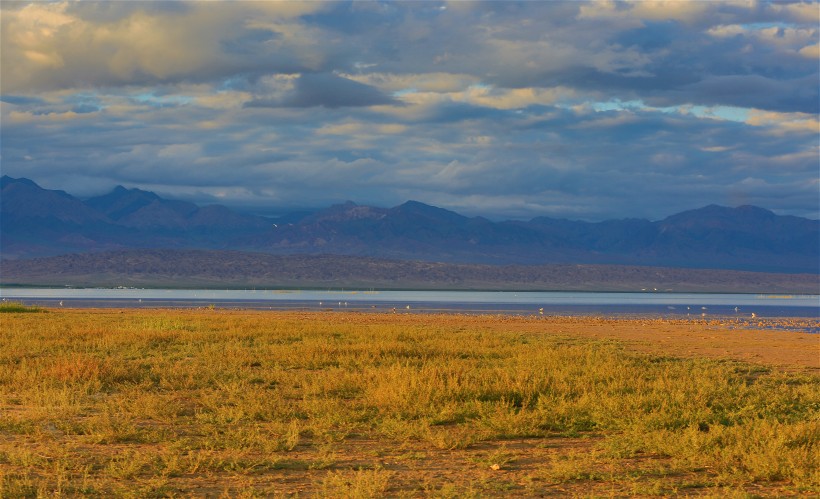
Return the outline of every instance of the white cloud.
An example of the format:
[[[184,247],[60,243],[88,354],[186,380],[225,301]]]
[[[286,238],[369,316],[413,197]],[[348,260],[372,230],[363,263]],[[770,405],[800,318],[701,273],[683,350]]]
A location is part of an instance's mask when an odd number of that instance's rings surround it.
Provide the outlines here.
[[[777,16],[782,16],[793,21],[812,24],[816,24],[820,15],[820,7],[816,1],[807,1],[805,2],[796,2],[790,3],[772,2],[767,5],[767,9]]]
[[[808,45],[802,48],[797,52],[808,59],[815,61],[820,59],[820,44],[815,44],[813,45]]]
[[[73,10],[70,3],[30,3],[19,10],[3,8],[2,29],[4,92],[17,92],[32,88],[47,89],[164,81],[217,75],[252,67],[251,54],[231,54],[224,44],[239,41],[250,30],[269,30],[274,37],[268,43],[257,44],[255,49],[270,58],[268,65],[317,67],[326,59],[315,32],[294,20],[298,16],[324,8],[325,4],[314,2],[192,2],[176,13],[151,8],[151,3],[113,3],[106,6],[110,10],[121,9],[121,15],[98,19],[88,16],[85,10]]]
[[[650,20],[677,20],[685,22],[693,22],[701,18],[714,7],[709,2],[699,1],[665,0],[633,0],[629,2],[630,6],[630,15],[634,15],[640,18]],[[749,6],[752,2],[735,2],[735,4],[745,5]],[[730,2],[720,2],[725,4]]]
[[[817,43],[820,32],[817,28],[800,28],[775,26],[736,25],[721,25],[710,28],[707,32],[711,36],[721,38],[741,37],[745,39],[771,47],[784,54],[797,53],[804,57],[816,59],[820,56]]]
[[[639,0],[624,2],[616,2],[612,0],[597,0],[599,1],[585,2],[580,8],[579,18],[614,18],[627,20],[632,19],[636,24],[641,20],[677,20],[685,22],[692,22],[701,18],[711,9],[710,2],[674,0]]]
[[[773,133],[782,134],[794,133],[801,134],[812,134],[816,135],[820,134],[820,121],[816,115],[812,115],[805,113],[782,113],[752,109],[749,113],[746,123],[756,127],[768,127]]]

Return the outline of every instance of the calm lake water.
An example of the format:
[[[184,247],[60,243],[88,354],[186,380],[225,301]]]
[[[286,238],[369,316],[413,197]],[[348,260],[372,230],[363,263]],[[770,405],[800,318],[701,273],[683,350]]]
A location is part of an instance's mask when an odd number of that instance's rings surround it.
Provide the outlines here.
[[[622,315],[643,314],[679,316],[750,316],[753,312],[759,317],[820,317],[820,295],[733,294],[707,293],[650,293],[467,291],[369,291],[299,290],[211,290],[72,288],[62,289],[31,288],[0,288],[0,299],[20,301],[30,305],[77,307],[206,307],[211,305],[222,308],[324,310],[328,309],[382,311],[395,309],[414,312],[449,311],[459,312],[537,314],[542,307],[545,314],[589,315],[593,314]]]

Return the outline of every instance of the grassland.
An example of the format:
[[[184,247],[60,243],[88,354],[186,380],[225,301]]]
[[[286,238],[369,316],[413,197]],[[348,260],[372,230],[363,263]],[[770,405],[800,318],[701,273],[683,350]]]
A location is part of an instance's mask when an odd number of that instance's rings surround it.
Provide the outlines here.
[[[819,494],[820,376],[810,353],[803,364],[764,355],[741,362],[727,338],[745,336],[744,346],[764,340],[763,352],[789,342],[817,349],[817,335],[742,331],[704,322],[626,321],[563,318],[333,313],[278,313],[212,310],[49,310],[42,313],[11,312],[0,315],[0,496],[223,496],[427,497],[673,495],[728,497]],[[697,351],[688,340],[694,337],[716,338],[717,350]],[[690,347],[675,350],[676,338]]]

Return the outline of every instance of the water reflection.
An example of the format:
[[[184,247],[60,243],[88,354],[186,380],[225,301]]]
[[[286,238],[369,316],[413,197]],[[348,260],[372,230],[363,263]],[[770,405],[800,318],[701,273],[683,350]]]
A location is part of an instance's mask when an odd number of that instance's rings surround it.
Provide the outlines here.
[[[210,306],[226,308],[272,309],[340,310],[423,312],[449,311],[482,313],[547,314],[656,314],[695,317],[820,317],[820,297],[816,295],[785,295],[698,293],[682,293],[546,292],[482,291],[417,291],[252,289],[240,290],[101,288],[63,289],[30,288],[0,288],[0,298],[37,305],[75,307],[197,307]]]

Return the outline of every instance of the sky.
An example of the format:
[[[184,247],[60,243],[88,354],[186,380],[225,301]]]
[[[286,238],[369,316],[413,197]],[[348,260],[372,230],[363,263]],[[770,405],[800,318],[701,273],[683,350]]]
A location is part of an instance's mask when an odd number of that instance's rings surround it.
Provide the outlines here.
[[[499,220],[545,216],[593,221],[633,217],[657,220],[674,213],[711,204],[730,206],[753,204],[783,214],[820,218],[820,5],[816,2],[717,1],[339,2],[152,1],[62,2],[4,2],[0,6],[0,169],[4,175],[29,178],[50,189],[62,189],[81,197],[107,193],[117,185],[151,190],[163,196],[265,214],[344,202],[390,207],[412,200]]]

